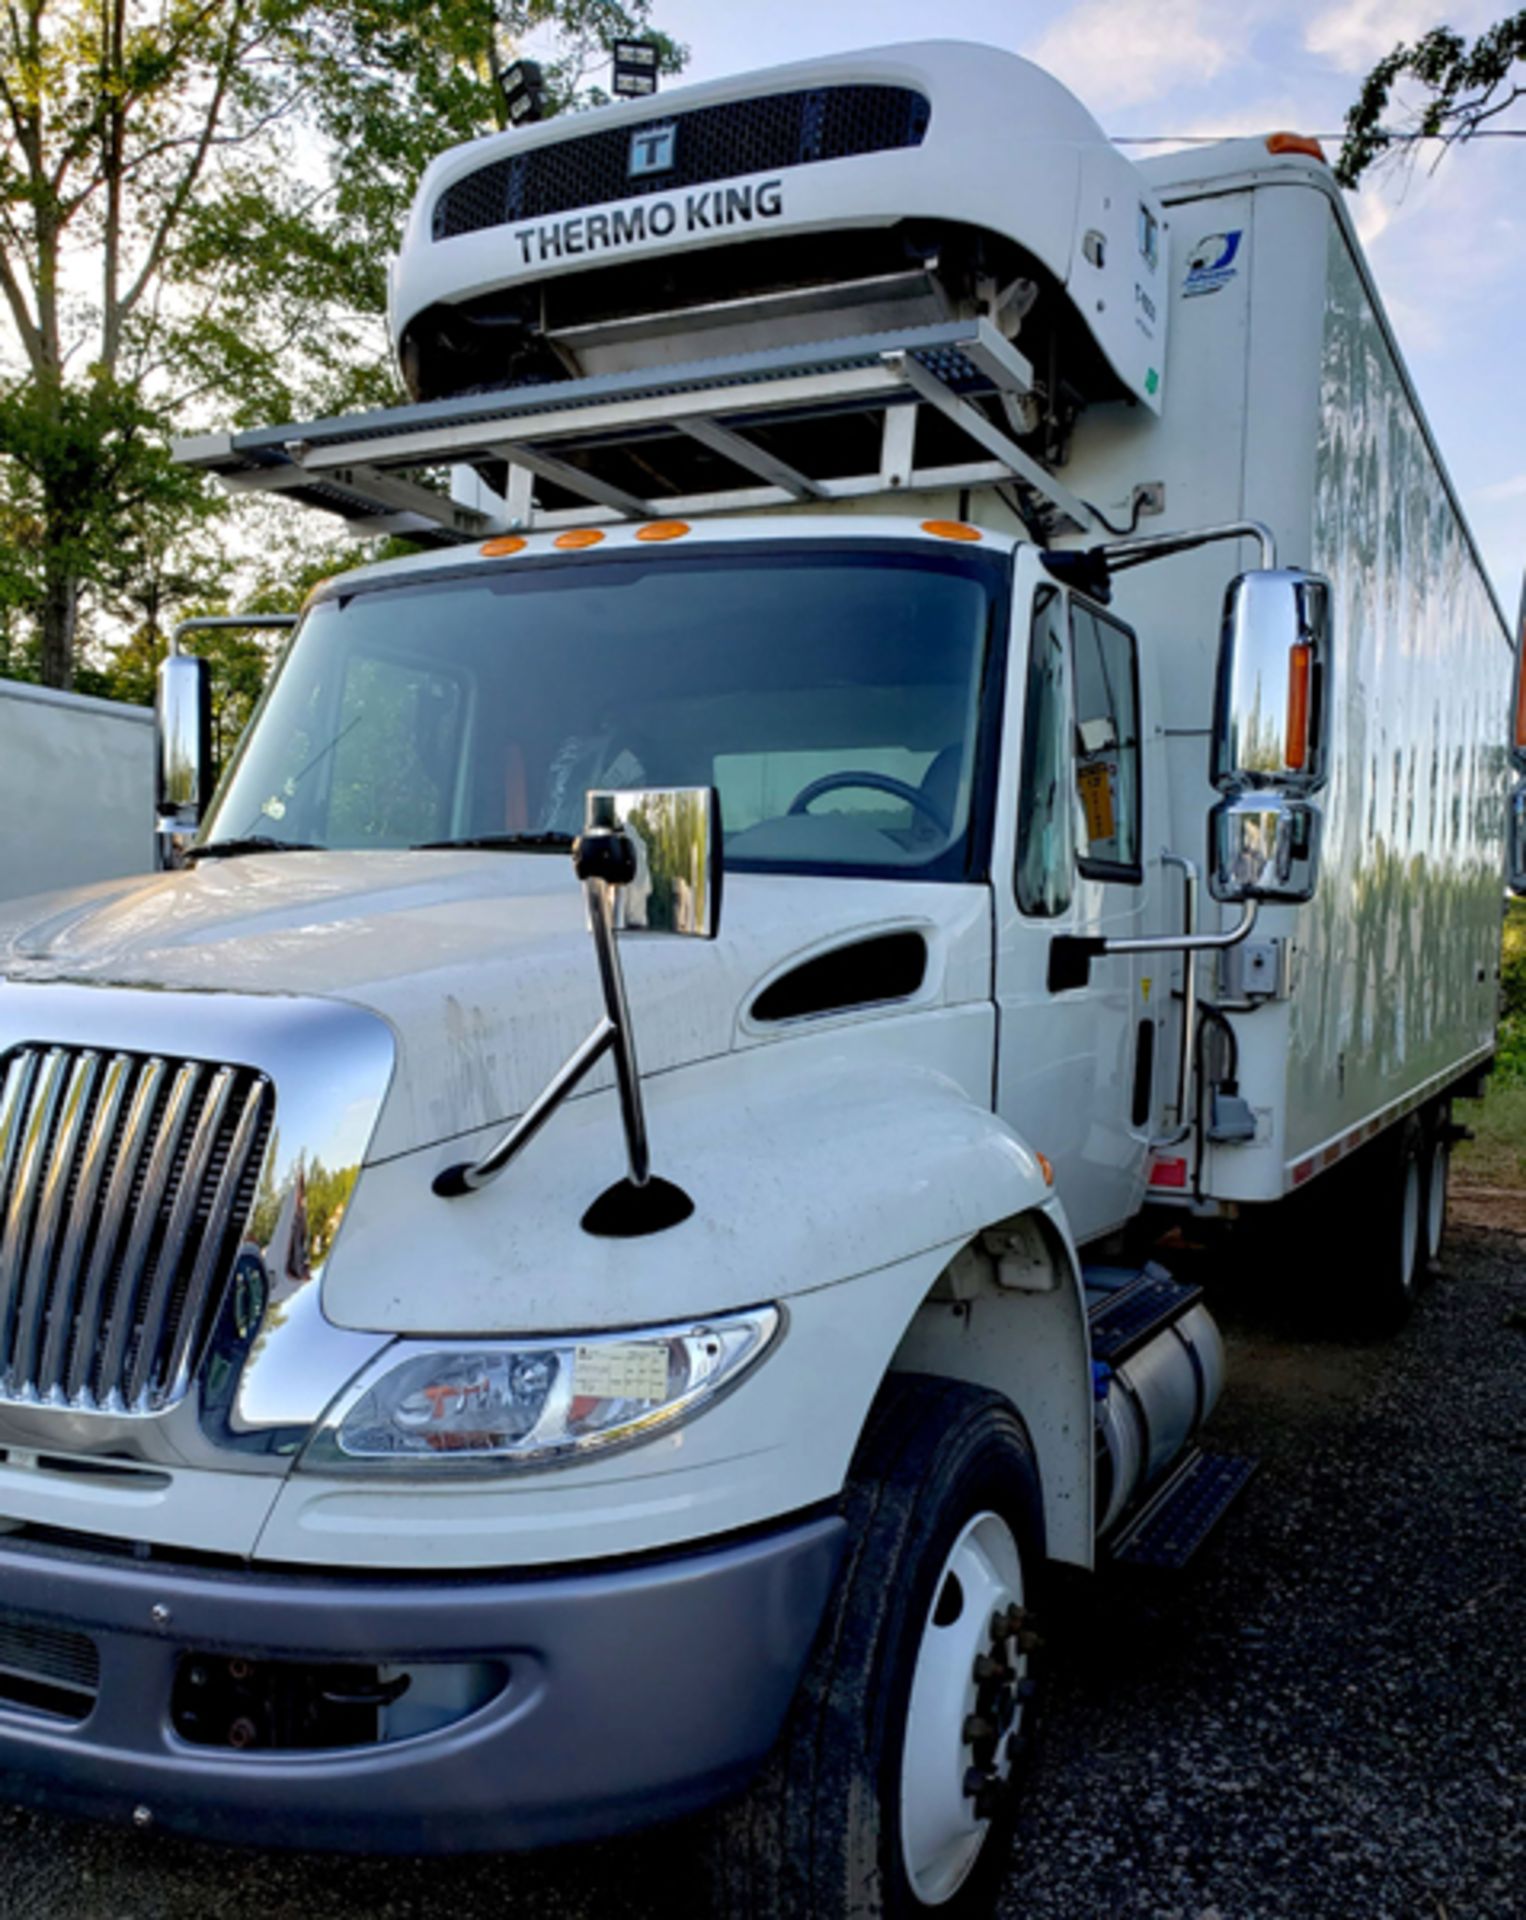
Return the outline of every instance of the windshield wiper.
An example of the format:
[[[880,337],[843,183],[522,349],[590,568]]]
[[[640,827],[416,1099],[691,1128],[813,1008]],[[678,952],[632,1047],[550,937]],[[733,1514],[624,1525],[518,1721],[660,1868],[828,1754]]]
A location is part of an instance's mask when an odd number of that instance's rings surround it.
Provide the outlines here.
[[[515,852],[566,852],[572,848],[574,836],[558,831],[540,832],[505,832],[418,843],[409,850],[416,851],[449,850],[497,850]]]
[[[242,855],[292,851],[323,851],[328,850],[319,844],[293,841],[266,835],[251,835],[212,841],[186,849],[184,857],[189,863],[204,858],[234,857]]]

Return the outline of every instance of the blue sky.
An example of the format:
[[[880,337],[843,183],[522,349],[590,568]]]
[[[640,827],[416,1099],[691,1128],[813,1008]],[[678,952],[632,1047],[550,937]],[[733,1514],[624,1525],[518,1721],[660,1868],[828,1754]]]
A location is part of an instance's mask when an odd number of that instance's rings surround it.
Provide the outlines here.
[[[955,0],[940,7],[894,0],[656,0],[662,26],[691,47],[689,78],[705,79],[812,54],[935,36],[985,42],[1035,58],[1070,85],[1111,134],[1237,134],[1286,128],[1321,133],[1338,129],[1362,76],[1399,38],[1412,37],[1441,19],[1469,34],[1509,10],[1509,0],[1237,0],[1074,0],[1067,6],[1028,0]],[[1451,153],[1431,175],[1428,156],[1405,177],[1389,176],[1357,197],[1355,215],[1402,347],[1509,617],[1515,617],[1526,556],[1526,328],[1526,140],[1494,140]]]

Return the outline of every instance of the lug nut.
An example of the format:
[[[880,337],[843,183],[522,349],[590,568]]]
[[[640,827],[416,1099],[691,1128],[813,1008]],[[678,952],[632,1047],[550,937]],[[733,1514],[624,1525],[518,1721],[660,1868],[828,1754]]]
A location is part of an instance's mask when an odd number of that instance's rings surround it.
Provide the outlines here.
[[[963,1724],[963,1738],[966,1743],[972,1744],[996,1739],[998,1729],[980,1715],[969,1715]]]
[[[258,1731],[253,1721],[246,1717],[240,1717],[232,1722],[228,1729],[228,1742],[231,1747],[242,1750],[254,1746],[258,1737]]]
[[[1004,1660],[996,1660],[985,1654],[976,1656],[973,1667],[973,1677],[977,1685],[988,1682],[1005,1680],[1011,1678],[1011,1669]]]
[[[1025,1654],[1030,1653],[1041,1647],[1043,1642],[1040,1636],[1032,1630],[1026,1629],[1017,1634],[1016,1639],[1018,1651]]]

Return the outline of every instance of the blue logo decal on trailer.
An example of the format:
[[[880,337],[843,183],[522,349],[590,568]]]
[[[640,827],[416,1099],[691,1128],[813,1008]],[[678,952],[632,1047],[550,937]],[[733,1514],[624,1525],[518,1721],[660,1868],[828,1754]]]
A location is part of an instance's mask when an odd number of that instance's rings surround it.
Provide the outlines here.
[[[1191,250],[1188,261],[1188,272],[1183,286],[1184,298],[1216,292],[1234,278],[1238,270],[1235,264],[1243,235],[1243,229],[1205,236]]]
[[[628,164],[628,178],[633,179],[669,171],[675,166],[676,122],[665,125],[645,128],[637,131],[631,137]]]

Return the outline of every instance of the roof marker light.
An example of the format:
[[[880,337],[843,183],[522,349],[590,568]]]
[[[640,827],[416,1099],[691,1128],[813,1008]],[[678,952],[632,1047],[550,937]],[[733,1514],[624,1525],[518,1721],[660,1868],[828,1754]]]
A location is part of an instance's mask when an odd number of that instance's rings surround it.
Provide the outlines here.
[[[637,528],[635,536],[639,541],[660,542],[680,538],[693,531],[689,523],[676,520],[658,520],[645,523]]]
[[[946,520],[927,520],[922,523],[922,531],[935,537],[957,541],[973,542],[981,540],[983,536],[980,530],[966,523]]]
[[[1323,147],[1317,139],[1290,132],[1277,132],[1267,137],[1265,144],[1267,150],[1271,155],[1292,154],[1303,154],[1328,164]]]
[[[602,542],[605,536],[601,530],[594,528],[571,529],[557,536],[552,544],[558,549],[571,550],[590,548]]]
[[[482,557],[501,557],[514,554],[524,550],[528,544],[526,539],[517,535],[508,535],[493,538],[482,544],[478,551]]]

